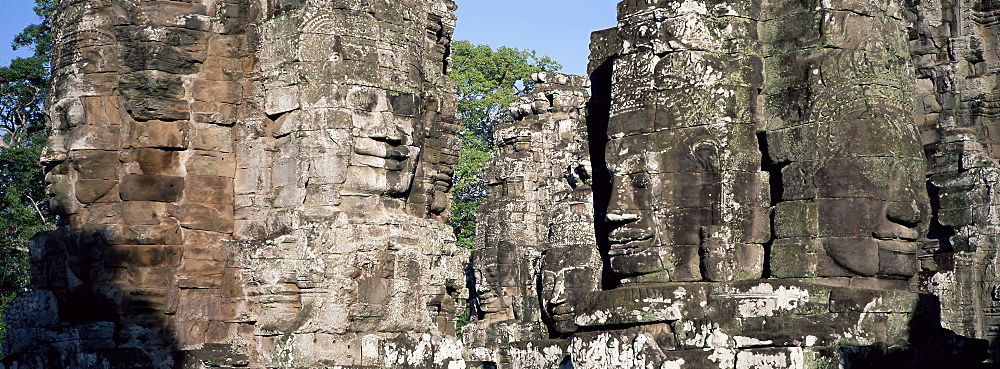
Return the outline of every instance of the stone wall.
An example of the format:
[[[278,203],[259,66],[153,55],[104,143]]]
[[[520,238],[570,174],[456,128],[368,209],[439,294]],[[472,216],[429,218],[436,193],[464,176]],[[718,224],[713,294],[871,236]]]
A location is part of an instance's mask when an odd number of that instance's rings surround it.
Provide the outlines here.
[[[451,177],[459,149],[452,82],[446,75],[449,47],[455,20],[451,1],[373,2],[335,1],[286,4],[268,10],[259,22],[255,99],[261,112],[237,123],[235,201],[236,228],[233,249],[238,252],[254,322],[253,338],[263,365],[309,367],[337,365],[416,366],[437,367],[462,357],[454,336],[456,315],[466,304],[464,273],[467,251],[457,248],[451,229],[444,224],[450,204]]]
[[[753,24],[746,19],[754,9],[750,4],[679,3],[674,7],[625,1],[619,5],[620,26],[611,40],[598,40],[599,54],[611,53],[604,62],[612,69],[608,82],[610,97],[607,134],[610,139],[603,153],[614,178],[609,196],[607,211],[610,266],[622,285],[675,281],[729,281],[761,278],[764,267],[764,245],[770,234],[767,172],[761,172],[761,159],[755,134],[753,102],[761,82],[757,68],[760,64]]]
[[[61,1],[54,19],[53,91],[48,106],[52,132],[44,158],[60,228],[35,236],[32,249],[32,291],[17,299],[8,313],[3,366],[65,368],[133,367],[308,367],[329,366],[438,367],[462,358],[453,323],[467,296],[463,269],[469,254],[455,247],[451,229],[444,224],[450,204],[451,176],[458,155],[453,88],[447,74],[449,47],[455,21],[452,1],[255,3],[233,2],[137,2],[133,1]]]
[[[32,248],[32,291],[15,301],[6,316],[9,329],[4,347],[7,362],[35,367],[111,367],[125,364],[162,369],[196,361],[209,361],[221,365],[247,365],[251,348],[239,335],[249,327],[241,283],[224,240],[231,239],[234,228],[233,185],[236,165],[232,127],[248,111],[244,96],[252,63],[246,18],[253,12],[248,4],[239,2],[60,2],[54,20],[53,89],[47,104],[52,137],[41,159],[48,169],[53,211],[61,216],[58,229],[35,236]]]
[[[911,40],[920,37],[914,4],[890,1],[794,2],[661,1],[627,0],[618,3],[619,27],[593,33],[588,120],[593,176],[593,191],[595,235],[603,269],[599,289],[581,289],[567,307],[573,311],[574,331],[513,335],[487,342],[465,338],[471,351],[486,346],[500,368],[666,368],[861,367],[926,368],[974,364],[986,359],[988,329],[983,325],[985,280],[993,269],[985,225],[974,231],[952,229],[955,215],[970,210],[969,222],[988,223],[989,209],[975,210],[988,196],[989,180],[981,174],[949,173],[948,186],[928,192],[924,177],[940,162],[959,170],[960,157],[925,158],[929,134],[918,119],[922,89]],[[551,282],[538,277],[539,266],[528,267],[531,256],[495,261],[480,256],[506,249],[503,242],[484,242],[474,253],[472,265],[520,280],[506,281],[505,299],[530,301]],[[952,241],[973,240],[983,245],[975,258],[937,246],[950,235]],[[499,324],[490,310],[473,327],[533,322],[530,314],[507,314]],[[950,321],[962,313],[968,322],[980,318],[980,331],[961,330]],[[484,227],[505,227],[520,222],[486,217]],[[964,293],[975,306],[937,299]],[[981,96],[966,99],[974,112],[982,103]],[[545,200],[521,196],[516,200],[531,205]],[[949,264],[952,256],[969,260],[967,265]],[[921,280],[935,283],[933,296]],[[491,282],[476,278],[477,290]],[[938,151],[954,155],[954,147]]]
[[[998,225],[996,187],[998,172],[997,121],[998,83],[996,72],[1000,62],[996,54],[998,31],[997,4],[987,1],[962,1],[950,3],[916,3],[906,8],[908,19],[915,20],[910,39],[911,55],[916,73],[917,119],[928,161],[927,186],[935,209],[928,237],[933,239],[921,256],[921,286],[940,297],[942,302],[942,324],[960,334],[989,339],[993,360],[997,362],[998,328],[1000,324],[1000,298],[998,294],[997,243]]]
[[[594,234],[592,191],[593,179],[585,114],[588,81],[584,77],[539,71],[533,75],[534,91],[511,104],[513,123],[504,123],[496,128],[497,154],[488,164],[484,179],[487,185],[487,198],[479,210],[476,246],[471,263],[474,287],[473,306],[477,320],[463,328],[463,340],[469,349],[471,360],[509,363],[516,355],[507,348],[510,343],[557,338],[575,332],[573,304],[582,292],[597,290],[600,282],[601,264]]]
[[[458,248],[447,220],[459,147],[454,86],[447,75],[455,5],[451,0],[261,2],[62,1],[56,12],[49,146],[42,157],[60,226],[32,241],[32,291],[21,295],[4,315],[8,328],[0,368],[113,368],[124,367],[551,368],[978,367],[998,343],[997,183],[997,4],[991,2],[818,1],[626,0],[618,4],[619,26],[592,34],[590,78],[541,71],[532,76],[533,90],[510,106],[514,120],[496,128],[497,152],[486,172],[487,190],[474,251]],[[457,332],[456,321],[467,306],[474,320]]]

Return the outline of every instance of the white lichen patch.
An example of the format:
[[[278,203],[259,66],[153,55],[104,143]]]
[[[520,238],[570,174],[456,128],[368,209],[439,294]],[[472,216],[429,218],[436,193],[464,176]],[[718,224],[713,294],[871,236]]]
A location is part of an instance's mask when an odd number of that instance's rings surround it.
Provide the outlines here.
[[[432,362],[438,367],[452,369],[465,369],[465,363],[462,356],[464,349],[462,343],[452,337],[442,337],[425,333],[420,335],[414,344],[407,344],[401,345],[396,342],[387,340],[383,337],[372,334],[367,335],[362,338],[362,361],[381,367],[413,367],[423,365]]]
[[[719,369],[726,369],[733,368],[735,364],[736,358],[736,354],[735,350],[731,349],[723,348],[715,348],[711,349],[711,353],[708,357],[709,360],[717,364]]]
[[[447,337],[443,337],[437,348],[434,352],[434,357],[433,362],[440,367],[447,362],[448,364],[448,369],[465,369],[465,362],[462,355],[464,347],[461,341],[453,337]]]
[[[688,332],[688,336],[680,341],[686,346],[708,348],[732,348],[734,343],[729,335],[722,331],[718,323],[711,322],[707,322],[703,324],[696,324],[692,321],[684,321],[682,325],[684,331]]]
[[[608,313],[602,310],[597,310],[592,313],[588,314],[581,313],[576,316],[575,321],[576,324],[582,326],[586,326],[604,324],[607,322],[609,315]]]
[[[792,347],[785,350],[751,351],[753,350],[741,351],[736,356],[736,369],[765,369],[776,368],[799,369],[804,369],[804,357],[802,349],[797,347]]]
[[[774,341],[768,340],[759,340],[755,338],[751,337],[741,336],[734,336],[733,339],[735,342],[737,347],[743,348],[744,347],[758,347],[772,345]]]
[[[683,358],[679,358],[675,360],[670,360],[663,362],[660,368],[661,369],[680,369],[684,368],[685,361]]]
[[[818,339],[816,336],[808,335],[805,339],[805,344],[807,347],[811,347],[815,345],[816,344]]]
[[[680,320],[685,314],[686,302],[692,299],[684,288],[677,288],[671,292],[672,297],[652,297],[638,298],[628,301],[617,301],[616,305],[608,306],[589,312],[578,312],[575,321],[577,325],[586,326],[627,323],[643,323]]]
[[[739,317],[761,317],[774,316],[777,312],[790,311],[798,308],[800,303],[807,303],[809,300],[809,291],[795,286],[779,286],[776,290],[772,284],[762,283],[751,288],[746,292],[735,292],[723,294],[722,297],[727,298],[737,299],[737,306]]]
[[[654,339],[646,334],[633,335],[626,333],[604,333],[586,338],[574,337],[570,346],[570,353],[575,369],[651,369],[660,364],[661,357],[647,357],[647,353],[659,351]]]
[[[561,347],[553,345],[549,346],[539,347],[529,342],[523,349],[518,347],[511,347],[509,350],[510,359],[513,367],[520,368],[540,368],[557,366],[562,360],[566,354]]]

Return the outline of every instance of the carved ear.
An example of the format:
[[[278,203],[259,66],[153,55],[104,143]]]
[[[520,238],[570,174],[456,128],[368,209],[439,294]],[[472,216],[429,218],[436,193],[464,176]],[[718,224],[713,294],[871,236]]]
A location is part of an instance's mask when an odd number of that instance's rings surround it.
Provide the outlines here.
[[[719,165],[719,157],[718,146],[715,142],[709,141],[703,141],[693,145],[691,154],[704,172],[717,172]]]

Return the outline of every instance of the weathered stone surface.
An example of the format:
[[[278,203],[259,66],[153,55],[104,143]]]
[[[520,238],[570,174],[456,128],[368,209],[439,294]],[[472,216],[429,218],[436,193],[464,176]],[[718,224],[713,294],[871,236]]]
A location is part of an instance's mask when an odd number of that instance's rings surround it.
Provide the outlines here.
[[[942,325],[960,335],[989,339],[992,362],[1000,361],[997,350],[1000,302],[997,298],[997,229],[995,179],[997,175],[997,121],[997,75],[991,71],[998,65],[996,32],[1000,24],[989,2],[971,1],[945,4],[909,4],[904,10],[909,17],[916,18],[910,37],[910,53],[916,78],[917,120],[927,157],[927,177],[934,217],[928,235],[933,241],[919,251],[922,270],[920,277],[921,287],[940,297]]]
[[[933,238],[963,240],[963,250],[990,245],[980,230],[962,234],[955,229],[989,218],[986,194],[965,195],[976,182],[953,172],[992,165],[984,153],[969,157],[953,155],[956,145],[927,149],[928,138],[940,139],[942,126],[920,128],[932,119],[943,121],[942,88],[923,80],[913,63],[912,31],[928,25],[913,4],[864,2],[744,3],[688,1],[621,1],[618,28],[593,33],[590,69],[593,95],[588,109],[597,241],[604,266],[601,289],[578,294],[574,306],[575,323],[585,331],[572,334],[569,359],[574,367],[738,368],[805,367],[930,367],[982,361],[984,344],[941,328],[935,317],[936,299],[916,292],[917,254],[935,251]],[[486,275],[511,288],[486,291],[501,301],[534,300],[534,290],[514,286],[550,285],[554,280],[537,278],[514,260],[531,252],[505,253],[482,261],[499,266]],[[530,213],[536,203],[531,178],[503,184],[503,195],[529,200],[504,210]],[[528,312],[487,307],[486,316],[500,312],[506,328],[533,317]],[[480,223],[487,227],[540,219],[520,216],[513,222],[494,215]],[[936,115],[914,120],[919,94]],[[532,173],[537,166],[513,163],[494,170]],[[933,275],[938,292],[953,289],[948,274]],[[545,106],[545,100],[518,106],[514,116]],[[569,250],[554,248],[543,256],[573,260]],[[491,354],[502,368],[505,338]],[[922,266],[951,261],[949,252],[923,262]],[[942,192],[927,194],[926,175]],[[503,232],[516,245],[522,230]],[[479,339],[466,342],[471,347],[492,346]],[[953,309],[977,314],[972,307]],[[978,105],[980,97],[963,100]],[[943,21],[934,20],[937,33]]]
[[[803,1],[625,0],[618,3],[619,27],[593,33],[590,78],[541,71],[532,76],[535,88],[510,106],[513,122],[496,127],[497,154],[486,169],[488,197],[480,210],[479,233],[472,255],[457,246],[447,220],[460,131],[448,68],[455,5],[448,0],[293,2],[112,2],[61,3],[56,14],[49,144],[42,158],[60,227],[32,238],[32,291],[18,297],[7,312],[2,368],[176,367],[499,368],[941,368],[995,364],[1000,305],[997,284],[998,212],[995,185],[1000,180],[997,117],[998,16],[989,2]],[[468,305],[472,321],[457,332],[456,323]]]
[[[623,22],[617,35],[624,40],[619,52],[602,61],[613,68],[608,81],[610,92],[607,133],[610,138],[603,155],[614,176],[607,209],[611,266],[623,284],[691,280],[687,271],[674,273],[674,265],[698,265],[702,274],[693,278],[721,281],[760,278],[762,249],[749,244],[767,242],[770,224],[767,220],[769,191],[767,173],[762,171],[751,104],[761,83],[756,70],[744,66],[760,65],[750,30],[743,25],[725,27],[736,15],[749,16],[748,9],[718,4],[721,14],[699,12],[694,8],[651,7],[641,10],[623,5],[618,16]],[[636,260],[652,258],[654,254],[673,254],[674,260],[656,262]],[[699,255],[675,252],[675,248],[699,247]],[[632,265],[646,265],[638,270]]]
[[[533,92],[515,101],[510,107],[514,122],[497,126],[495,137],[498,147],[497,155],[490,162],[484,178],[488,188],[488,200],[481,206],[476,247],[472,259],[472,270],[476,288],[472,299],[478,320],[463,328],[463,338],[470,348],[482,343],[483,350],[473,351],[473,359],[497,362],[509,343],[567,336],[577,330],[574,318],[576,303],[582,293],[599,289],[601,263],[593,228],[592,173],[585,120],[588,81],[582,77],[540,71],[532,76],[536,84]],[[514,329],[517,333],[492,339],[480,335]]]
[[[264,367],[453,367],[464,363],[454,324],[468,297],[463,271],[469,253],[456,247],[451,230],[444,224],[450,204],[451,175],[458,155],[453,87],[446,75],[455,6],[450,0],[415,0],[404,3],[337,1],[325,3],[252,4],[248,2],[69,2],[61,4],[52,22],[54,29],[53,90],[50,95],[51,137],[42,161],[48,167],[52,207],[61,217],[58,230],[38,235],[33,251],[33,292],[14,303],[1,367],[143,367],[147,368]]]

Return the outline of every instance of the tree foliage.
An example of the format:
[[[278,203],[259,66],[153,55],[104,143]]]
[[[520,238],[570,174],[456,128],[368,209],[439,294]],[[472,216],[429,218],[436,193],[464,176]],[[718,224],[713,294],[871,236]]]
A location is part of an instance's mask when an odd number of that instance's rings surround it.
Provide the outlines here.
[[[13,59],[7,66],[0,67],[0,312],[19,293],[28,288],[28,246],[30,237],[37,232],[53,228],[54,218],[48,211],[43,170],[38,161],[47,138],[44,120],[43,105],[50,82],[49,65],[51,59],[52,39],[48,20],[55,5],[54,0],[36,0],[35,13],[42,19],[41,23],[28,26],[14,38],[12,45],[14,49],[28,48],[33,50],[33,56]],[[0,321],[0,338],[5,331]]]
[[[558,70],[561,66],[548,57],[537,57],[535,51],[503,47],[495,50],[486,45],[474,45],[468,41],[460,40],[452,43],[452,57],[453,65],[451,75],[457,84],[458,110],[459,119],[463,127],[461,134],[462,146],[460,159],[454,176],[456,197],[452,209],[450,221],[455,230],[459,245],[471,249],[475,240],[476,212],[487,191],[482,177],[485,165],[494,153],[493,132],[497,125],[511,120],[507,107],[518,97],[531,92],[535,85],[530,78],[533,72]]]
[[[49,71],[48,66],[51,59],[52,39],[48,20],[54,6],[54,0],[36,0],[35,12],[43,21],[39,24],[28,25],[20,34],[15,36],[12,45],[13,49],[29,48],[33,50],[33,55],[26,58],[16,58],[8,65],[0,68],[0,149],[22,146],[33,146],[39,144],[38,139],[45,140],[44,135],[39,138],[38,133],[44,130],[42,104],[49,84]],[[21,140],[29,140],[25,144],[21,145]]]

